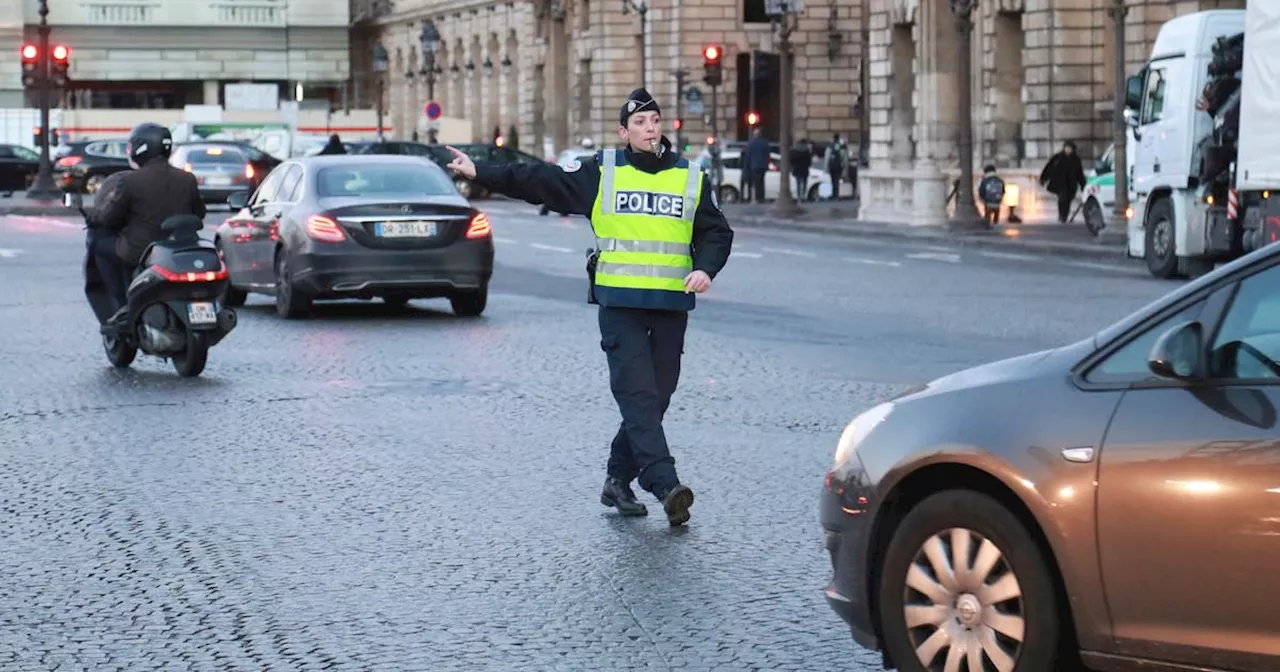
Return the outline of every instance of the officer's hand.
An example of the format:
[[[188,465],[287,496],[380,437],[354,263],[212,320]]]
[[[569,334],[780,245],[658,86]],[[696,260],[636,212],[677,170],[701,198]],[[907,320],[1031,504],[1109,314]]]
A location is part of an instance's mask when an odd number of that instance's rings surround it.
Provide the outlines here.
[[[476,175],[476,168],[474,163],[471,158],[461,151],[451,146],[446,146],[446,148],[454,157],[447,167],[454,173],[470,179],[474,179]]]
[[[705,271],[695,270],[686,276],[685,283],[686,293],[690,292],[701,293],[707,291],[711,286],[711,280],[709,276]]]

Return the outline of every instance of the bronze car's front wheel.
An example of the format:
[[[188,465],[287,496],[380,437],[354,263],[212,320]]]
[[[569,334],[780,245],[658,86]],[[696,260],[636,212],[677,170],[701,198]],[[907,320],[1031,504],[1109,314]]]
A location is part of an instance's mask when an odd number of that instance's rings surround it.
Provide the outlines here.
[[[970,490],[952,490],[932,495],[910,511],[894,533],[882,566],[879,606],[886,648],[901,670],[915,672],[1049,672],[1054,669],[1059,643],[1059,608],[1048,567],[1034,539],[1014,515],[992,497]]]

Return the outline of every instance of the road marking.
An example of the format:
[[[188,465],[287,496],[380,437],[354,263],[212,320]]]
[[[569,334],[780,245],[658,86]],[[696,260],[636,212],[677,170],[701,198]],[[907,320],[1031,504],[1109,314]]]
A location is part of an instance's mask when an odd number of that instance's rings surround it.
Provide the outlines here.
[[[1015,253],[984,251],[979,253],[984,257],[1028,261],[1040,261],[1042,258],[1036,255],[1020,253]]]
[[[1092,269],[1112,271],[1127,270],[1120,266],[1096,262],[1078,261],[1067,261],[1066,264],[1072,266]]]
[[[14,258],[23,251],[14,249],[6,249],[0,248],[0,258]]]
[[[817,256],[815,253],[785,248],[762,247],[765,252],[771,252],[781,254],[796,256],[807,257],[811,258]]]
[[[908,258],[917,259],[939,261],[947,263],[960,263],[960,255],[952,253],[937,253],[929,252],[927,253],[915,253],[904,255]]]
[[[745,252],[739,251],[732,251],[731,254],[732,257],[740,257],[751,258],[755,259],[762,258],[764,255],[760,253]]]
[[[507,244],[515,243],[519,242],[517,240],[508,238],[500,237],[495,236],[493,239],[495,242]]]
[[[21,220],[70,229],[83,229],[85,225],[60,220],[53,217],[34,216],[24,215],[1,215],[0,219],[6,218]]]
[[[895,261],[891,261],[853,257],[846,257],[844,261],[861,264],[895,267],[900,267],[902,263]]]
[[[530,246],[536,249],[566,253],[570,253],[574,250],[564,247],[554,246],[537,243],[530,243]]]

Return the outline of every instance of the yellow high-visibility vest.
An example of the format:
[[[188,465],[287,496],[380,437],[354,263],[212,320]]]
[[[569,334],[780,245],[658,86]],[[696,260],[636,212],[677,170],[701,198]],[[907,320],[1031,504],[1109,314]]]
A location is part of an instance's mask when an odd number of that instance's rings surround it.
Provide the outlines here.
[[[693,269],[692,244],[694,215],[701,197],[702,175],[701,167],[680,158],[675,167],[656,173],[647,173],[628,164],[624,150],[603,150],[600,163],[601,180],[590,220],[600,252],[596,268],[596,300],[603,306],[687,310],[694,308],[693,293],[686,294],[684,279]]]

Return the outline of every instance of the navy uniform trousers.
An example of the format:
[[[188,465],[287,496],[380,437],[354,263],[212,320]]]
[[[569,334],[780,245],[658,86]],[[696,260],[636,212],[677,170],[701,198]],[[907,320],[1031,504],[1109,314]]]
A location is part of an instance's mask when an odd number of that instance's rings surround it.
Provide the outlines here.
[[[638,477],[642,489],[659,495],[679,483],[662,424],[663,418],[678,384],[688,315],[688,311],[601,307],[599,311],[601,346],[606,354],[610,371],[610,386],[622,416],[622,423],[612,443],[606,472],[626,484]]]

